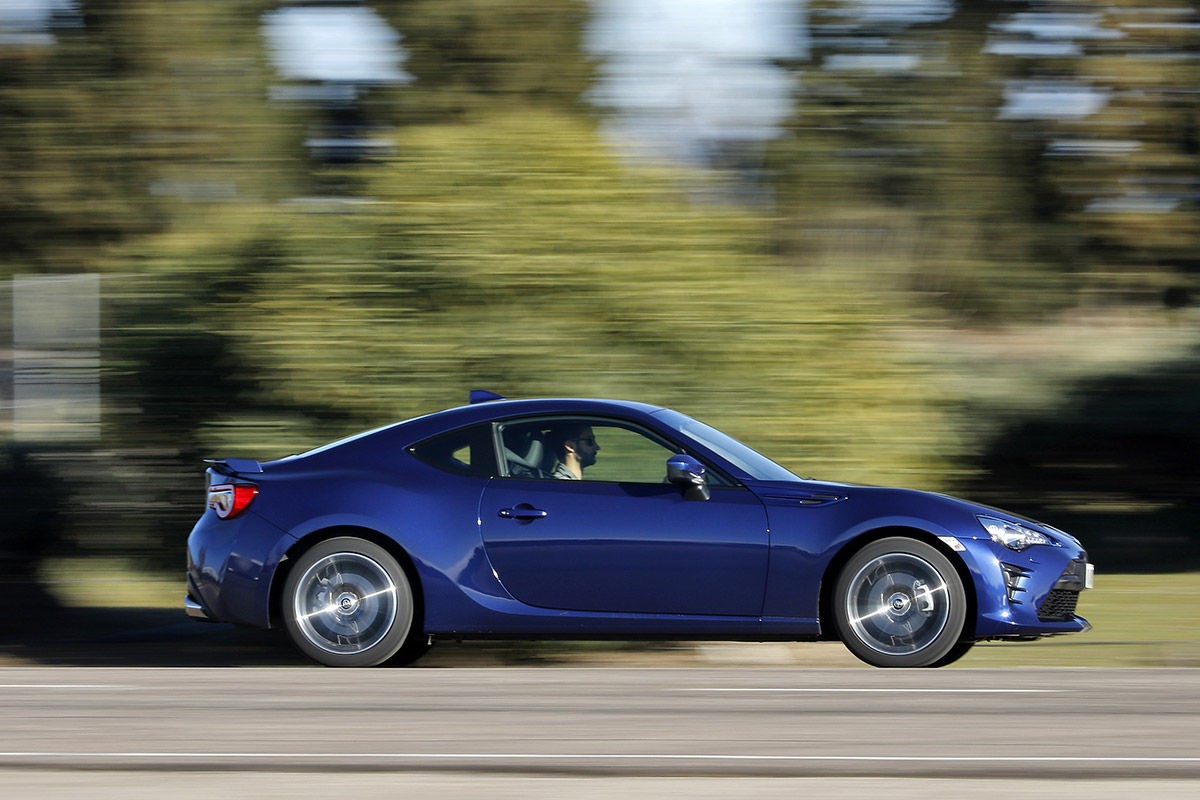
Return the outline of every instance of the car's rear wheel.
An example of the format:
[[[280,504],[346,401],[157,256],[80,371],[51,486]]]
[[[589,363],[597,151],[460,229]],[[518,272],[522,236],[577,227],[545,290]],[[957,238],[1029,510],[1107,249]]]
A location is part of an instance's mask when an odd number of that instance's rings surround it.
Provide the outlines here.
[[[338,537],[317,544],[298,558],[285,583],[282,609],[286,628],[294,644],[304,653],[318,662],[331,666],[365,667],[378,665],[420,642],[420,631],[414,631],[415,605],[412,586],[404,570],[392,555],[376,544],[354,537]]]
[[[967,601],[962,579],[947,557],[931,545],[905,537],[892,537],[870,543],[852,557],[840,573],[835,589],[834,614],[839,635],[849,650],[865,662],[880,667],[928,667],[946,664],[964,654],[971,645],[962,640],[966,624]]]

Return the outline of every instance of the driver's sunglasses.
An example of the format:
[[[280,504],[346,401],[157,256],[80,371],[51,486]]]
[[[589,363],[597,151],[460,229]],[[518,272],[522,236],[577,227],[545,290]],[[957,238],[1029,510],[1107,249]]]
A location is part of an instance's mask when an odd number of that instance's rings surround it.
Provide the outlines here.
[[[576,438],[574,441],[578,443],[583,443],[592,446],[596,446],[596,440],[594,436],[589,437],[584,437]]]

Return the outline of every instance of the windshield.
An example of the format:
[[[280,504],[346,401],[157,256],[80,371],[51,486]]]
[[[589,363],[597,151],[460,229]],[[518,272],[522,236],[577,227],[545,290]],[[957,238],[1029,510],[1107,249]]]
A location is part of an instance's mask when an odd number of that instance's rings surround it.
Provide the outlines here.
[[[665,423],[678,432],[702,445],[726,460],[757,480],[795,481],[802,480],[786,469],[722,432],[704,423],[672,410],[654,412],[655,417]]]

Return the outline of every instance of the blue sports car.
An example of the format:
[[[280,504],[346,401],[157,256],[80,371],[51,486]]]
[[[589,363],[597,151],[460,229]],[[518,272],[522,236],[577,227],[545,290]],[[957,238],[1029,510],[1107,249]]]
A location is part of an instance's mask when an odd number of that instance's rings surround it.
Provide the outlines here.
[[[301,652],[330,667],[413,662],[438,639],[521,638],[740,640],[744,641],[840,639],[861,660],[880,667],[932,667],[954,662],[978,640],[1018,640],[1088,630],[1089,624],[1075,613],[1079,593],[1092,585],[1093,569],[1078,540],[1052,527],[947,496],[901,489],[849,485],[802,479],[729,436],[677,411],[634,402],[582,399],[511,400],[476,390],[469,405],[422,416],[269,463],[233,458],[208,462],[207,509],[189,537],[186,610],[191,617],[263,628],[283,626]]]

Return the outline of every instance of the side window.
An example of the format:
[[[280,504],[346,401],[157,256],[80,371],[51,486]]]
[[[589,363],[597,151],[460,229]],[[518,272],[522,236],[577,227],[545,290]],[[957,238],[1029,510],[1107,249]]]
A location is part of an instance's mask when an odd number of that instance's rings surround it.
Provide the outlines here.
[[[595,462],[583,471],[583,480],[589,480],[646,483],[664,483],[666,476],[666,462],[676,451],[640,433],[622,427],[593,426],[597,450]]]
[[[666,478],[666,460],[677,451],[668,442],[630,423],[589,417],[559,417],[510,422],[500,427],[507,476],[526,478],[641,483],[662,483]]]
[[[426,440],[408,449],[416,458],[429,465],[454,474],[478,477],[491,477],[497,474],[491,424],[484,424],[461,429]]]

